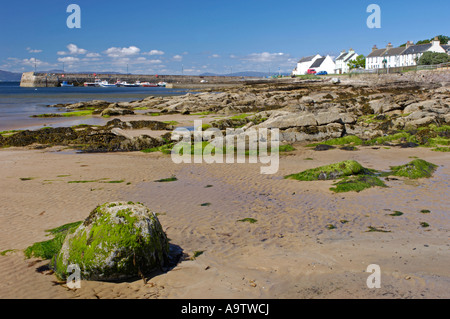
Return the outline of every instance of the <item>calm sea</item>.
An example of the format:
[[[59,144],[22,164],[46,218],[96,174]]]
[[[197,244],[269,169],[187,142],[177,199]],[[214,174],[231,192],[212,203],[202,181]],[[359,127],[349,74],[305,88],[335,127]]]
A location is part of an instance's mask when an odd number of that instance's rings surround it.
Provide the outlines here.
[[[98,124],[103,123],[102,119],[92,118],[77,118],[73,120],[62,122],[62,118],[32,118],[29,116],[47,113],[57,113],[66,111],[55,108],[47,108],[48,105],[63,103],[74,103],[83,101],[98,100],[104,100],[112,102],[127,102],[144,99],[145,97],[152,96],[181,95],[186,94],[190,90],[169,89],[157,87],[155,88],[151,87],[147,88],[143,87],[134,88],[118,87],[109,88],[93,87],[64,87],[42,88],[21,88],[19,82],[0,82],[0,131],[16,129],[36,129],[45,126],[68,126],[80,124]]]

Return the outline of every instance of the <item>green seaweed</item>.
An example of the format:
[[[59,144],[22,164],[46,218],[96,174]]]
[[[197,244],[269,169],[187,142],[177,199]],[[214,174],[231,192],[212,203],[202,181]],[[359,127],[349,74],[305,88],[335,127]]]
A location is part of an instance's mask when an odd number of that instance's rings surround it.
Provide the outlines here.
[[[420,223],[421,227],[426,228],[430,226],[429,224],[425,222],[422,222]]]
[[[359,137],[352,135],[341,137],[328,140],[318,143],[313,143],[305,146],[310,147],[314,147],[320,144],[331,145],[346,145],[350,144],[355,145],[362,145],[363,143],[363,139],[362,141]]]
[[[199,206],[206,207],[207,207],[211,205],[211,203],[207,202],[209,203],[203,203]]]
[[[427,209],[424,209],[420,211],[420,213],[425,214],[431,213],[431,211]]]
[[[389,216],[393,216],[394,217],[403,215],[403,212],[397,211],[392,212],[394,213],[388,214]]]
[[[327,165],[312,169],[306,170],[302,172],[285,176],[286,179],[293,179],[303,181],[326,180],[331,180],[347,176],[368,173],[369,171],[362,166],[357,162],[353,160],[345,161],[333,164]]]
[[[53,239],[41,242],[38,242],[32,245],[25,249],[24,253],[27,258],[35,257],[40,258],[47,260],[53,258],[53,256],[57,254],[61,248],[65,238],[68,234],[74,231],[83,222],[79,221],[63,225],[46,231],[52,235],[54,235]]]
[[[153,181],[155,182],[171,182],[179,180],[174,176],[171,177],[157,180]]]
[[[375,232],[388,233],[392,231],[389,231],[378,228],[371,226],[367,227],[370,228],[365,232]]]
[[[257,222],[257,220],[253,218],[243,218],[245,219],[237,220],[239,222],[248,222],[252,224]]]
[[[1,252],[0,251],[0,256],[5,256],[9,254],[10,253],[12,253],[16,251],[16,249],[8,249],[6,250],[5,250]]]
[[[405,165],[395,166],[391,167],[391,172],[387,173],[389,175],[404,177],[411,179],[427,178],[431,177],[434,172],[438,166],[421,159],[416,159]]]
[[[329,189],[334,192],[339,193],[352,191],[359,192],[365,189],[377,186],[380,187],[387,187],[384,182],[377,177],[372,175],[357,175],[353,176],[345,177],[341,180],[332,185],[336,186]]]
[[[204,253],[204,251],[194,251],[193,253],[193,257],[192,255],[191,260],[195,260],[195,259]]]

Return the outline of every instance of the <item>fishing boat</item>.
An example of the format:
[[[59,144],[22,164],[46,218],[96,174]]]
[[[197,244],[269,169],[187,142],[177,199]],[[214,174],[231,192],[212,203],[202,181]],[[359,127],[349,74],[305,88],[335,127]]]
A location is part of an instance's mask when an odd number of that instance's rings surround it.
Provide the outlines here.
[[[120,81],[117,85],[117,86],[124,87],[140,87],[140,84],[138,83],[129,83],[125,81],[121,82]]]
[[[100,79],[95,79],[95,82],[85,82],[84,85],[86,87],[99,87],[100,85]]]
[[[158,87],[158,85],[154,83],[146,82],[141,82],[140,85],[142,87]]]
[[[71,84],[67,84],[69,83],[66,81],[64,81],[61,83],[61,87],[72,87],[75,85]]]
[[[158,82],[157,86],[158,85],[160,87],[166,87],[166,84],[168,83],[164,82]]]
[[[98,85],[101,87],[115,87],[118,85],[114,84],[110,84],[108,81],[104,80],[105,81],[98,82]]]

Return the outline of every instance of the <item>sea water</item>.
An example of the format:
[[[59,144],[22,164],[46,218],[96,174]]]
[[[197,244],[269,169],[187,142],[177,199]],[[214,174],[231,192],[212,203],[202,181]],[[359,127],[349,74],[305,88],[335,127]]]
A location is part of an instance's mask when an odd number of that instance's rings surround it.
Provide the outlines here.
[[[103,119],[97,117],[63,118],[33,118],[30,116],[48,113],[57,113],[66,112],[66,109],[52,108],[47,106],[57,104],[74,103],[93,100],[105,100],[109,102],[129,102],[143,99],[149,96],[184,95],[190,90],[173,89],[169,89],[161,87],[112,87],[108,88],[96,87],[58,87],[36,88],[26,88],[20,87],[20,82],[0,82],[0,131],[16,129],[36,129],[46,126],[58,127],[59,126],[69,126],[81,124],[90,124],[94,125],[104,123]]]

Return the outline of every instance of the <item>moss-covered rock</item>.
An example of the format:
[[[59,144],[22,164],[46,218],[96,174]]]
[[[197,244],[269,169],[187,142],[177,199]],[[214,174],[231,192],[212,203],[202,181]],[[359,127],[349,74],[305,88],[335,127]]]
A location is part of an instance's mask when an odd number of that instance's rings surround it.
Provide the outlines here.
[[[339,193],[352,191],[359,192],[365,189],[377,186],[380,187],[387,187],[383,181],[377,177],[372,175],[359,175],[355,176],[345,177],[339,181],[334,184],[335,187],[329,188],[334,192]]]
[[[68,277],[67,268],[69,264],[77,264],[80,268],[82,278],[86,280],[102,280],[106,281],[126,279],[143,275],[166,266],[169,259],[169,247],[168,240],[156,215],[146,207],[141,204],[115,202],[102,205],[93,210],[89,216],[74,232],[67,235],[61,249],[51,262],[51,267],[62,280]]]
[[[292,174],[284,177],[290,179],[294,179],[302,181],[327,180],[332,180],[352,175],[365,174],[369,173],[369,170],[365,168],[357,162],[353,160],[349,160],[337,163],[319,167],[301,172],[297,174]]]
[[[397,176],[406,177],[411,179],[426,178],[431,177],[434,172],[438,166],[421,159],[416,159],[405,165],[391,167],[391,172],[388,174]]]

